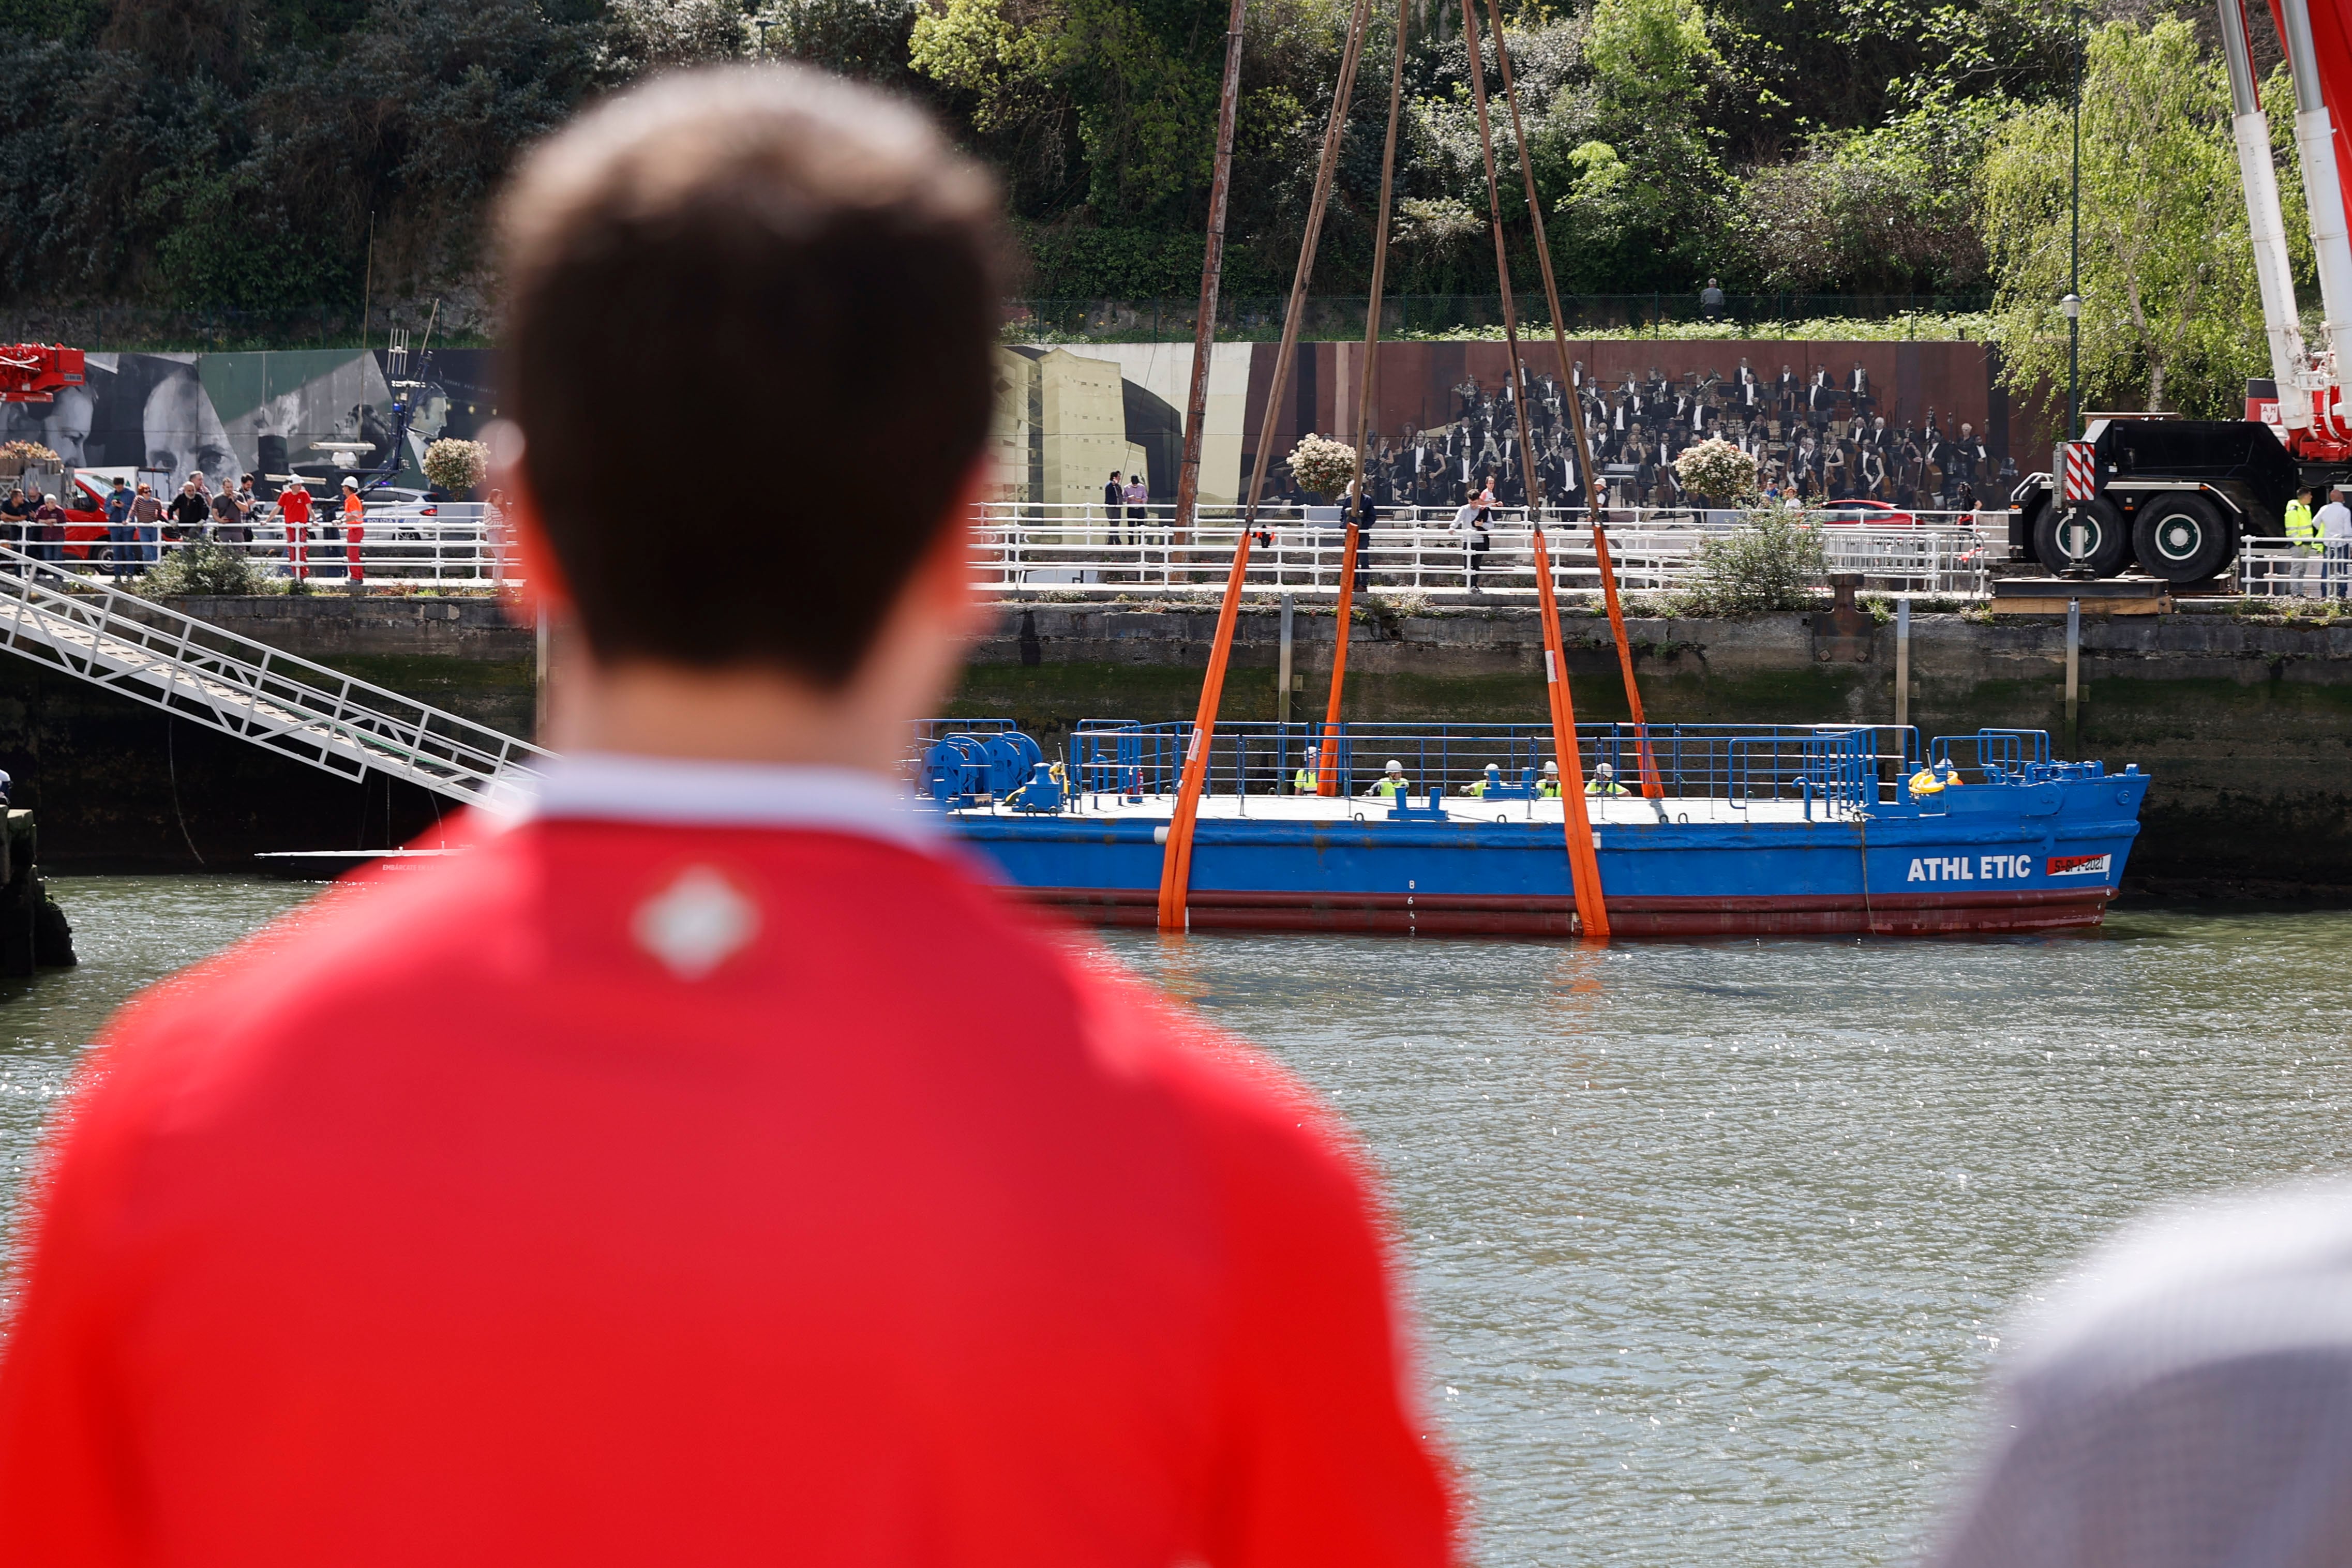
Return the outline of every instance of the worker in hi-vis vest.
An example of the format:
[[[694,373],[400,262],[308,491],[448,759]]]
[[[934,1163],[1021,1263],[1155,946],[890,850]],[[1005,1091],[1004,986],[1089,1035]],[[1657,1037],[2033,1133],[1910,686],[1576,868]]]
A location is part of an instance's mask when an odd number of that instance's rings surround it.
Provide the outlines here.
[[[1622,796],[1628,793],[1625,788],[1616,781],[1613,767],[1607,762],[1597,764],[1592,779],[1588,782],[1584,793],[1589,796]]]
[[[1295,793],[1301,795],[1316,794],[1319,788],[1319,748],[1310,746],[1307,750],[1304,764],[1296,771],[1293,781]]]
[[[1409,793],[1409,781],[1405,777],[1401,760],[1392,758],[1385,764],[1382,775],[1366,793],[1370,797],[1395,798]]]
[[[2290,572],[2292,586],[2289,591],[2300,595],[2312,591],[2316,579],[2322,549],[2319,527],[2311,506],[2314,492],[2307,488],[2299,491],[2284,510],[2284,533],[2295,548]]]
[[[1547,799],[1558,798],[1561,794],[1559,766],[1556,761],[1547,761],[1543,768],[1543,777],[1538,787],[1538,797]]]

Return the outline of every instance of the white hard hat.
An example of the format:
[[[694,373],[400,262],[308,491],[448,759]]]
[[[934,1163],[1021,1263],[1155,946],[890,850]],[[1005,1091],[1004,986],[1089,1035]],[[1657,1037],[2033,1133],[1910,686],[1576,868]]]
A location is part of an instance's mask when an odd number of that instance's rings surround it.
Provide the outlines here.
[[[354,489],[358,488],[356,477],[345,476],[341,483],[343,487],[349,489]]]
[[[1613,777],[1613,767],[1603,761],[1596,766],[1596,773],[1601,777]]]
[[[1385,766],[1385,772],[1402,772],[1402,766],[1400,760],[1392,758],[1388,760]]]
[[[1558,774],[1559,767],[1556,761],[1547,761],[1544,765],[1544,771],[1548,774]]]

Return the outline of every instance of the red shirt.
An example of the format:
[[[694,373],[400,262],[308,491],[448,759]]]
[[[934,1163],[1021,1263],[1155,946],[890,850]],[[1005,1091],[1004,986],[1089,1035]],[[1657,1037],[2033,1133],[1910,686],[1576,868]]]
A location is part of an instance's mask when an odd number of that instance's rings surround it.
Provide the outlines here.
[[[29,1273],[0,1373],[0,1562],[44,1564],[1000,1564],[1441,1565],[1452,1555],[1451,1505],[1418,1400],[1358,1158],[1293,1082],[1101,966],[1077,960],[948,858],[832,810],[781,826],[598,820],[594,805],[491,831],[466,856],[359,879],[297,920],[137,1000],[113,1025],[42,1186]]]
[[[312,499],[307,488],[297,486],[282,490],[278,497],[282,519],[290,526],[307,526],[310,520]]]

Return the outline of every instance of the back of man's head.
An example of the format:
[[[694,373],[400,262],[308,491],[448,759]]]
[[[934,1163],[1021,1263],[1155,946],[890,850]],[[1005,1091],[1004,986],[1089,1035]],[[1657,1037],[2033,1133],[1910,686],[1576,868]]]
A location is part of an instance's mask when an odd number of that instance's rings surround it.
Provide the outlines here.
[[[591,648],[600,662],[774,666],[832,689],[845,684],[971,475],[990,425],[999,251],[995,187],[911,107],[809,69],[766,65],[670,75],[593,110],[530,156],[503,203],[506,400],[525,440],[522,470]],[[659,462],[687,437],[737,462],[820,451],[835,483],[781,486],[748,507],[656,507],[602,478],[624,454]],[[646,391],[699,392],[688,427],[648,427]],[[845,418],[844,400],[858,390],[883,399],[884,420]]]

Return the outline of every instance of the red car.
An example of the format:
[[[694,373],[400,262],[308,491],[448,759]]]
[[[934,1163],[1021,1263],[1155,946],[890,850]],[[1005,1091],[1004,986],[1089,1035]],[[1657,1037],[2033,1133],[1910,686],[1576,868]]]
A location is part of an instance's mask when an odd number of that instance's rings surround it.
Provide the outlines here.
[[[1831,503],[1814,514],[1816,520],[1825,525],[1847,525],[1878,527],[1916,527],[1920,520],[1914,514],[1884,502],[1864,499],[1848,499]]]

